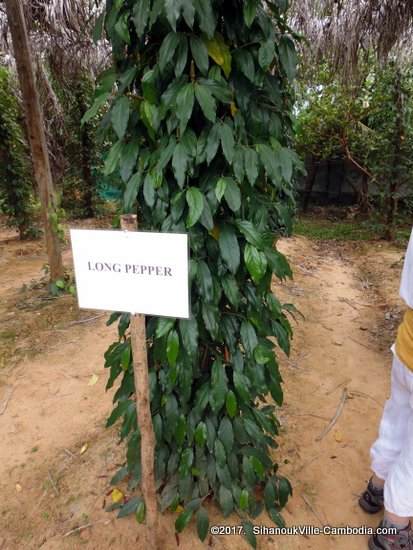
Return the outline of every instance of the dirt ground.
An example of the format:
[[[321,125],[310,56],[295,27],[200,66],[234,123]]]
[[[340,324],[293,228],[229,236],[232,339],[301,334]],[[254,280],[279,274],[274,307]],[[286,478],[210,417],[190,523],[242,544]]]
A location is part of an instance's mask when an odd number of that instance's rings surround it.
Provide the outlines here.
[[[143,548],[142,531],[133,517],[119,520],[104,509],[110,502],[110,479],[123,461],[123,448],[117,444],[116,430],[105,430],[104,425],[111,408],[111,395],[105,393],[106,375],[103,366],[103,352],[114,339],[114,329],[105,327],[105,317],[95,312],[79,311],[73,298],[67,295],[51,301],[42,280],[46,259],[41,242],[19,243],[11,231],[0,231],[0,550],[42,549],[46,550]],[[281,470],[293,483],[294,495],[283,512],[287,525],[375,526],[379,520],[366,515],[358,508],[357,499],[369,476],[369,447],[375,439],[382,408],[388,394],[391,357],[389,350],[402,308],[397,292],[403,251],[382,243],[354,243],[316,242],[298,237],[281,241],[278,246],[289,257],[295,272],[294,281],[274,284],[274,292],[285,302],[293,302],[305,318],[297,320],[291,358],[281,358],[286,403],[279,412],[282,429],[279,448],[274,454]],[[263,536],[259,537],[259,549],[366,549],[366,536]],[[232,550],[250,548],[240,536],[213,536],[201,544],[192,525],[179,538],[179,548],[195,550],[208,547]],[[176,515],[168,514],[162,517],[162,533],[165,550],[177,548],[173,525]],[[212,505],[209,511],[212,525],[223,523],[217,510]],[[332,429],[323,434],[341,403],[342,411]],[[264,514],[254,523],[272,526]],[[70,250],[65,250],[65,264],[71,266]],[[237,525],[236,516],[224,522]],[[87,526],[71,534],[72,529]]]

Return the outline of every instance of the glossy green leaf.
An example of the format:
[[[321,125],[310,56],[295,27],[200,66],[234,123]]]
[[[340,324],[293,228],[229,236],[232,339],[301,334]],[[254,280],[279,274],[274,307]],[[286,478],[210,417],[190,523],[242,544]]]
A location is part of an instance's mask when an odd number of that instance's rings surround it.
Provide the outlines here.
[[[247,0],[242,4],[244,5],[243,9],[243,13],[245,24],[246,22],[247,27],[251,27],[252,24],[256,16],[257,12],[258,1],[256,0]]]
[[[240,332],[241,336],[241,340],[246,351],[251,355],[253,354],[254,350],[258,343],[256,332],[254,328],[251,323],[247,321],[242,321]]]
[[[220,423],[218,431],[218,436],[224,446],[227,456],[231,452],[233,447],[234,441],[234,434],[232,424],[228,417],[224,416]]]
[[[167,344],[167,356],[169,365],[173,368],[176,364],[179,351],[179,338],[178,334],[176,330],[172,330],[168,335]]]
[[[178,46],[180,39],[179,35],[174,32],[170,32],[164,39],[161,46],[159,53],[159,67],[161,71],[164,71],[167,65],[172,59]]]
[[[186,200],[189,208],[189,212],[187,220],[187,227],[189,228],[196,224],[200,217],[204,208],[204,198],[203,194],[199,190],[199,189],[194,187],[190,187],[186,192]]]
[[[201,507],[198,511],[196,516],[197,524],[197,529],[198,535],[201,541],[204,542],[209,532],[209,521],[208,514],[205,508]]]
[[[177,95],[176,105],[177,109],[176,114],[180,122],[180,129],[182,135],[184,133],[188,123],[193,111],[195,95],[194,94],[194,85],[191,83],[184,85]]]
[[[195,95],[205,117],[210,121],[214,123],[216,119],[216,103],[213,97],[207,87],[195,83]]]
[[[182,532],[189,523],[191,520],[193,515],[193,511],[191,510],[185,510],[180,514],[175,522],[175,529],[177,533],[178,533]]]
[[[225,158],[229,164],[232,164],[234,153],[235,142],[234,141],[233,131],[231,127],[227,123],[219,124],[219,134],[221,143]]]
[[[151,0],[140,0],[135,3],[133,10],[133,17],[132,17],[136,30],[138,36],[140,39],[143,35],[149,18],[151,5]]]
[[[265,274],[268,266],[266,255],[251,244],[246,244],[244,251],[244,260],[248,270],[254,282],[259,283]]]
[[[234,504],[232,494],[225,486],[221,485],[219,489],[218,499],[221,509],[223,513],[224,517],[228,517],[232,512],[234,508]]]
[[[235,417],[238,411],[238,406],[236,397],[233,391],[229,390],[226,397],[226,409],[228,414],[231,418]]]
[[[260,65],[263,70],[267,70],[273,61],[275,56],[275,42],[271,39],[263,43],[260,47],[258,54],[258,60]]]
[[[197,66],[201,73],[205,75],[208,71],[209,66],[209,62],[208,51],[204,41],[196,35],[192,35],[190,38],[190,44],[191,52]]]
[[[226,225],[220,228],[219,239],[219,246],[222,258],[232,273],[236,273],[240,264],[240,249],[235,230],[232,226]]]
[[[237,212],[240,208],[241,204],[241,192],[239,187],[236,183],[232,178],[226,178],[226,184],[224,194],[225,199],[228,205],[233,212]]]
[[[296,74],[297,68],[298,59],[294,44],[290,38],[283,36],[281,39],[278,49],[279,49],[279,55],[281,63],[289,79],[293,80]]]

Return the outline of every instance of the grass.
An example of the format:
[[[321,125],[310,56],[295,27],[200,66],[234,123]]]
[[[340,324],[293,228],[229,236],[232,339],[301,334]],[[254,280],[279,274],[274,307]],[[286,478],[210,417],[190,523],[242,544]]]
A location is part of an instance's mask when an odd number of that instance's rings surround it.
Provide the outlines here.
[[[382,225],[376,224],[366,221],[359,222],[349,221],[333,221],[323,218],[306,216],[297,218],[294,227],[293,233],[297,235],[301,235],[314,240],[364,241],[376,240],[381,239],[383,231]],[[396,228],[395,237],[395,243],[405,246],[410,236],[411,230],[411,225],[402,224]]]

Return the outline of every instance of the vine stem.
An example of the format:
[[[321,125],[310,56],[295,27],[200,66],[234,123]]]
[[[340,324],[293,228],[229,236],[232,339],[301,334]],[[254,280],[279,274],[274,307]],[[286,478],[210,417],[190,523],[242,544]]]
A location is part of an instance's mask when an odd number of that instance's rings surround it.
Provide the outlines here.
[[[150,390],[147,355],[145,315],[131,315],[130,329],[131,333],[131,343],[133,358],[133,367],[135,386],[137,421],[140,434],[141,482],[141,487],[146,509],[146,529],[147,547],[156,550],[160,549],[159,538],[159,521],[154,467],[155,457],[155,437],[150,406]],[[121,215],[121,229],[128,231],[137,231],[137,215]]]

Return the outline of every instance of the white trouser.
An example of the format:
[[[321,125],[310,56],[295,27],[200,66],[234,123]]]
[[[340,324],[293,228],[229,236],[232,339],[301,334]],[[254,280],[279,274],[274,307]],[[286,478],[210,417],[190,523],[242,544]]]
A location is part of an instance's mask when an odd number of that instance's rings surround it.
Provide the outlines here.
[[[374,473],[380,478],[385,480],[384,493],[384,505],[386,510],[401,517],[413,517],[413,372],[406,367],[396,356],[393,349],[394,354],[391,378],[391,396],[385,405],[379,431],[379,437],[373,445],[370,452],[372,462],[371,467]]]

